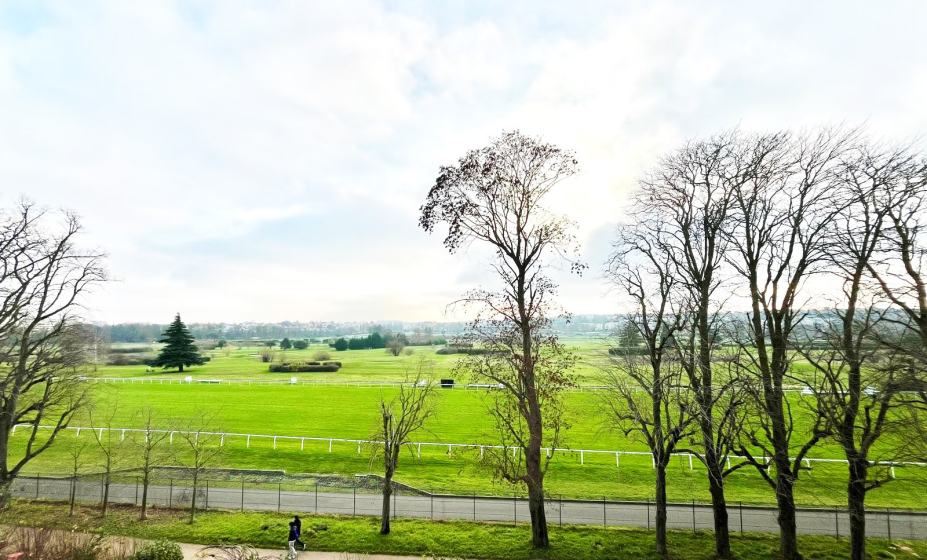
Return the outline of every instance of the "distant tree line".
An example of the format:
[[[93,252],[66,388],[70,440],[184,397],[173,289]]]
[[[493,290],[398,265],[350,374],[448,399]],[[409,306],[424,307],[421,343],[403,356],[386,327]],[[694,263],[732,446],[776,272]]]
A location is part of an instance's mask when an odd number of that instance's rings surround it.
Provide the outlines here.
[[[329,343],[329,346],[338,351],[351,350],[381,349],[386,348],[400,348],[408,346],[418,346],[441,345],[447,344],[447,339],[439,336],[409,336],[403,333],[385,333],[376,332],[364,337],[339,338]]]
[[[426,322],[420,323],[386,322],[378,324],[363,322],[299,323],[291,322],[268,324],[189,323],[188,328],[197,339],[226,340],[280,340],[284,338],[299,339],[350,337],[370,332],[408,332],[410,337],[419,337],[423,338],[449,335],[459,333],[465,325],[459,323],[440,323]],[[144,343],[157,341],[167,324],[137,323],[118,324],[95,326],[99,333],[115,343]]]

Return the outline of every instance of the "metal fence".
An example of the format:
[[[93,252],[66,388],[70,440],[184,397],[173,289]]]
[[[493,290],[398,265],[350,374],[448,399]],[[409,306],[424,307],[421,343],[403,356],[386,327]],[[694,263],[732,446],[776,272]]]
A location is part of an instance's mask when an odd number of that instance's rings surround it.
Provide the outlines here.
[[[247,510],[366,516],[381,515],[382,495],[371,478],[282,480],[277,482],[247,480],[243,474],[238,481],[231,477],[201,480],[196,491],[198,510]],[[393,495],[393,516],[400,517],[526,523],[530,521],[527,499],[516,494],[511,497],[439,494],[401,487]],[[601,500],[578,500],[552,496],[544,503],[548,523],[652,528],[655,517],[655,507],[652,502],[613,501],[604,496]],[[73,492],[77,501],[83,504],[100,504],[106,488],[100,475],[76,478],[36,476],[18,478],[13,485],[13,495],[20,498],[68,502]],[[900,510],[878,510],[867,513],[867,536],[894,539],[927,539],[927,514]],[[843,509],[800,508],[796,514],[799,533],[836,536],[847,536],[849,532],[849,516]],[[728,509],[731,532],[778,532],[775,508],[729,504]],[[190,508],[194,490],[188,477],[159,479],[148,487],[148,504],[160,507]],[[711,505],[693,501],[689,503],[673,503],[668,508],[668,528],[698,531],[714,529]],[[110,484],[108,503],[140,505],[143,489],[140,478],[121,477]]]

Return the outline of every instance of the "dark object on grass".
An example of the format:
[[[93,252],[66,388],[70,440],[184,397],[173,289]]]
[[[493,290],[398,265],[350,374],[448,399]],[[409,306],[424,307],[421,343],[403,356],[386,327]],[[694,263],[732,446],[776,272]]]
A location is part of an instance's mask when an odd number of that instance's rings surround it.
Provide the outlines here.
[[[452,379],[441,379],[440,384],[442,388],[453,388],[454,386],[454,380]]]

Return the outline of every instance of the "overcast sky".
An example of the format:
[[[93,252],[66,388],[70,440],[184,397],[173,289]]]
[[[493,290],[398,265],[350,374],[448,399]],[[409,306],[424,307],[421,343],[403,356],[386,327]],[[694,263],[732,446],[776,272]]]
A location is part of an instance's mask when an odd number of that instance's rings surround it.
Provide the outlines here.
[[[168,322],[178,310],[187,321],[372,320],[446,320],[444,306],[469,288],[493,286],[478,253],[448,255],[437,236],[417,228],[417,212],[439,169],[504,130],[518,129],[577,152],[583,174],[560,185],[554,206],[578,222],[589,273],[581,278],[562,276],[561,301],[574,313],[612,313],[618,308],[599,277],[613,229],[636,178],[664,152],[689,139],[738,125],[748,129],[782,128],[836,122],[865,123],[877,136],[908,137],[927,131],[927,49],[924,42],[927,2],[491,2],[347,1],[237,2],[52,2],[0,1],[0,195],[8,205],[23,193],[41,205],[72,208],[84,217],[87,244],[106,248],[113,281],[90,302],[95,320]]]

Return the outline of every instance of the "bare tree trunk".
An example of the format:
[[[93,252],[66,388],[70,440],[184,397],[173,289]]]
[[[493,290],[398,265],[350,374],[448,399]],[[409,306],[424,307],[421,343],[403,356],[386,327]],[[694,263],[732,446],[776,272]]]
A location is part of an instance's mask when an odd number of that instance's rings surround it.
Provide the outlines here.
[[[194,471],[193,482],[193,487],[191,503],[189,524],[193,524],[195,520],[196,500],[198,476]]]
[[[656,478],[655,491],[656,513],[655,519],[656,537],[655,549],[657,553],[664,557],[668,555],[667,534],[667,506],[666,483],[666,469],[665,460],[662,458],[656,462]]]
[[[851,560],[866,560],[866,509],[865,505],[866,491],[866,481],[868,477],[868,461],[858,459],[849,462],[848,501],[850,524]]]
[[[74,514],[76,498],[77,484],[78,480],[75,475],[72,479],[72,483],[70,491],[69,502],[69,517],[72,517]]]
[[[534,476],[540,473],[540,465],[533,465],[529,462],[527,466],[528,477],[529,511],[531,516],[532,528],[532,544],[534,548],[549,548],[549,538],[544,505],[543,484],[543,480]]]
[[[140,520],[147,520],[147,501],[149,485],[149,478],[147,473],[143,478],[142,498]]]
[[[393,491],[392,486],[392,474],[388,473],[384,478],[384,483],[382,492],[383,496],[381,522],[380,535],[388,535],[390,532],[390,517],[391,513],[390,508],[390,499]]]
[[[110,485],[110,481],[108,475],[104,482],[104,493],[102,503],[102,509],[101,516],[105,519],[107,514],[108,506],[108,500]]]
[[[708,469],[709,490],[712,502],[712,508],[716,554],[719,558],[731,558],[732,554],[730,546],[729,521],[725,495],[723,474],[716,457],[712,457],[708,461]],[[715,455],[714,450],[709,453]],[[708,452],[705,457],[708,459]]]
[[[797,536],[796,513],[793,491],[794,480],[790,473],[777,467],[776,484],[776,494],[778,510],[777,520],[780,528],[780,557],[784,560],[800,560],[801,556],[798,550]]]

